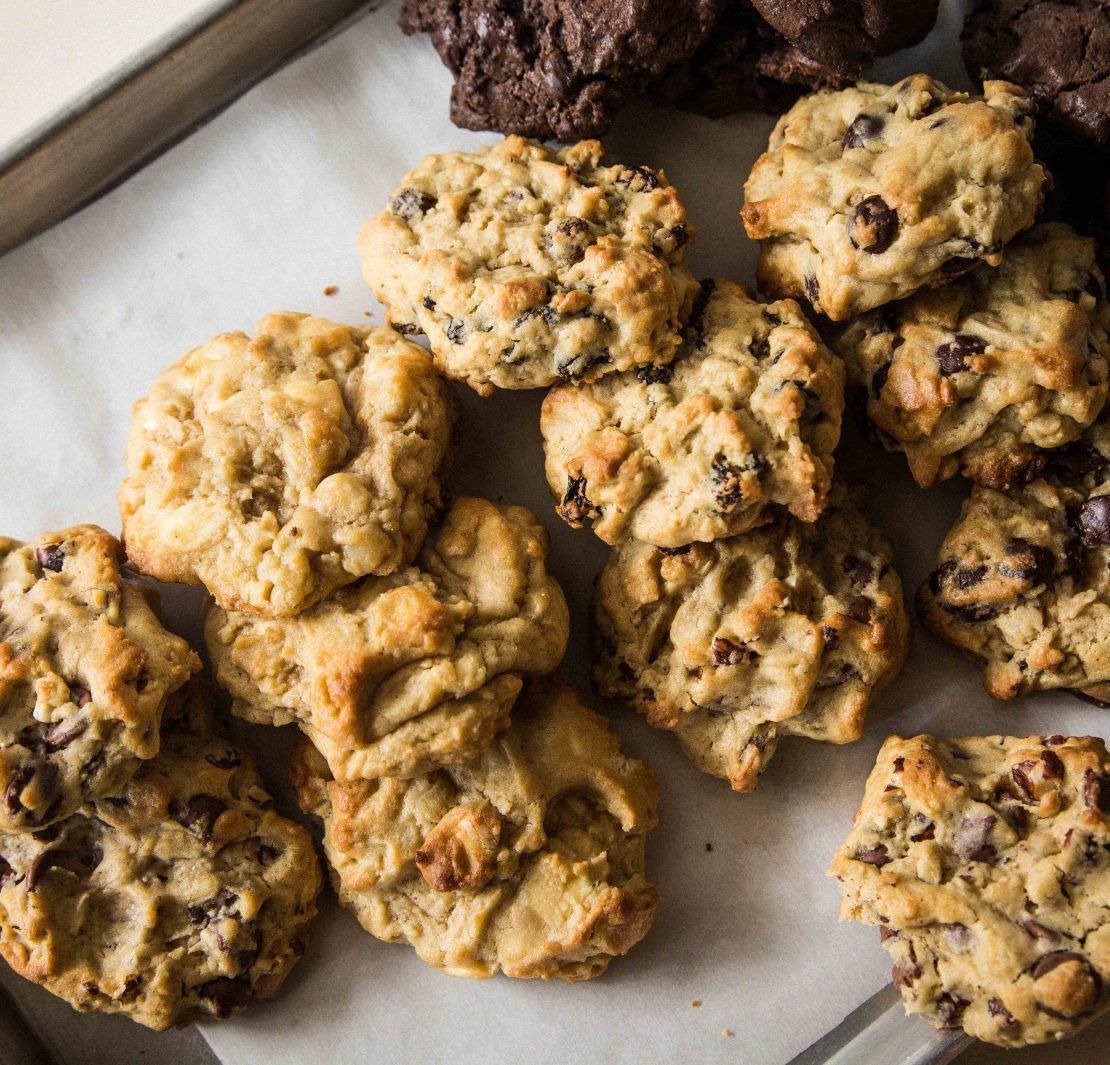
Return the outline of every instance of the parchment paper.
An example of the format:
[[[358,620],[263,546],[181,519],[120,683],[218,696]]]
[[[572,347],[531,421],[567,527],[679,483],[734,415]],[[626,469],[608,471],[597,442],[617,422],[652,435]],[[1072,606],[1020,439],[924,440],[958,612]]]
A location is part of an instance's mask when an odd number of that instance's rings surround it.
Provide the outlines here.
[[[278,999],[229,1022],[204,1026],[204,1034],[225,1065],[451,1062],[457,1064],[671,1061],[785,1063],[888,980],[889,963],[873,929],[836,925],[837,888],[823,873],[848,827],[877,747],[888,733],[1110,733],[1110,714],[1063,694],[995,704],[982,690],[978,669],[918,629],[910,663],[872,710],[865,739],[846,748],[786,739],[753,796],[741,796],[687,764],[669,735],[652,730],[630,711],[608,708],[628,748],[655,766],[661,779],[661,823],[649,842],[649,870],[663,895],[655,928],[643,943],[599,980],[579,986],[498,979],[476,982],[448,978],[422,964],[409,948],[375,941],[327,897],[307,955]],[[299,309],[353,322],[379,310],[360,278],[354,240],[360,222],[381,208],[403,172],[427,153],[491,141],[453,128],[446,115],[450,79],[425,39],[404,40],[389,4],[250,93],[222,116],[105,199],[0,261],[0,527],[17,538],[84,520],[119,528],[115,500],[131,406],[164,366],[220,330],[245,328],[270,309]],[[696,273],[751,281],[755,250],[738,223],[742,183],[773,122],[752,114],[715,122],[639,104],[623,114],[607,143],[614,158],[665,168],[685,199],[699,234],[691,255]],[[452,489],[529,505],[552,531],[552,565],[572,604],[573,640],[561,673],[583,688],[589,683],[585,638],[589,591],[606,549],[591,533],[571,531],[555,517],[544,481],[537,413],[543,393],[503,393],[484,401],[459,388],[463,411]],[[955,481],[926,493],[912,486],[902,458],[874,450],[849,429],[838,459],[841,471],[870,485],[870,514],[893,540],[908,595],[924,575],[967,487]],[[920,67],[963,85],[956,46],[961,4],[952,2],[926,45],[878,68],[891,77]],[[1069,1046],[1005,1056],[1021,1064],[1105,1061],[1106,1023]],[[278,792],[290,731],[242,727]],[[170,595],[171,621],[195,634],[195,596]],[[965,1060],[998,1063],[1002,1052],[977,1049]]]

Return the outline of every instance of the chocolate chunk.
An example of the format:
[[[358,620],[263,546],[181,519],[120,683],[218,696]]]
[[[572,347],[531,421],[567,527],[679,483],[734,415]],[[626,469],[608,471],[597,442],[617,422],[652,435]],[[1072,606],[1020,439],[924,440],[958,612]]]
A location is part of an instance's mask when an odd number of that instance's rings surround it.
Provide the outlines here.
[[[1092,547],[1100,545],[1110,545],[1110,495],[1103,495],[1087,499],[1080,507],[1074,523],[1085,545]]]
[[[950,993],[944,993],[937,999],[937,1011],[946,1024],[955,1024],[970,1003],[969,1001]]]
[[[885,119],[880,116],[861,112],[852,122],[847,129],[842,139],[842,146],[846,149],[864,147],[873,139],[881,134],[885,126]]]
[[[872,619],[872,604],[865,596],[857,596],[849,605],[847,609],[847,615],[854,620],[862,624],[868,624]]]
[[[199,997],[209,1002],[212,1014],[219,1019],[227,1018],[236,1010],[247,1005],[252,997],[252,989],[249,979],[245,977],[226,978],[222,977],[207,982],[198,988]]]
[[[956,569],[953,580],[958,589],[966,590],[975,586],[982,582],[986,575],[988,569],[984,564],[976,567],[960,567]]]
[[[1051,550],[1021,537],[1013,537],[1006,544],[1006,554],[1013,556],[1026,556],[1013,562],[1009,561],[999,564],[999,572],[1004,576],[1026,581],[1034,586],[1048,582],[1055,570],[1055,559]]]
[[[42,879],[53,870],[65,870],[82,879],[90,875],[99,865],[103,859],[103,853],[99,844],[87,843],[80,847],[51,849],[43,852],[34,859],[28,872],[27,881],[27,890],[35,890]]]
[[[849,236],[853,246],[869,254],[878,254],[886,251],[897,237],[899,225],[897,213],[879,196],[870,196],[859,203],[854,209],[849,226]]]
[[[864,587],[873,581],[875,574],[873,564],[854,555],[847,555],[842,562],[842,568],[849,577],[853,585],[857,587]]]
[[[1057,932],[1032,919],[1028,919],[1023,922],[1023,926],[1028,933],[1035,938],[1039,939],[1043,939],[1051,943],[1061,942],[1062,936]]]
[[[944,376],[951,376],[957,373],[970,370],[965,361],[967,357],[984,353],[986,345],[985,341],[976,336],[968,334],[957,334],[953,340],[937,347],[936,356],[941,372]]]
[[[52,724],[44,730],[43,739],[48,750],[53,751],[59,750],[67,746],[80,736],[85,733],[88,727],[88,720],[84,717],[73,717]]]
[[[888,849],[885,844],[878,844],[872,847],[859,850],[856,854],[856,860],[881,868],[893,860],[889,855]]]
[[[892,968],[892,981],[898,989],[911,987],[916,980],[922,975],[922,971],[917,965],[907,965],[899,963]]]
[[[214,826],[220,815],[226,811],[227,805],[217,797],[206,794],[197,794],[185,802],[176,801],[171,804],[170,813],[172,818],[203,841],[207,841],[211,839]]]

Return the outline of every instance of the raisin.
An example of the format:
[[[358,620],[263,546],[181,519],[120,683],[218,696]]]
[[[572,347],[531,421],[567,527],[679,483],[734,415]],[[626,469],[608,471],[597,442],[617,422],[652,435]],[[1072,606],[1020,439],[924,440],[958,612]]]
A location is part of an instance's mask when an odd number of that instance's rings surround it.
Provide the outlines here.
[[[410,224],[422,218],[427,211],[434,207],[437,201],[435,197],[414,188],[409,187],[401,190],[390,199],[389,206],[390,211]]]

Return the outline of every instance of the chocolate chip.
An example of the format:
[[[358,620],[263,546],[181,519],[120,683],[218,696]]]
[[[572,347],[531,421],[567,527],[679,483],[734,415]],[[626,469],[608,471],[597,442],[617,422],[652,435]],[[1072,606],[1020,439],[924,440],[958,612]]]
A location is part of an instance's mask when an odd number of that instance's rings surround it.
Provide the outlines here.
[[[1015,1020],[1013,1016],[999,999],[991,997],[987,1003],[987,1008],[990,1015],[1002,1019],[1004,1024],[1009,1026],[1014,1024]]]
[[[905,759],[901,755],[893,760],[893,771],[899,773],[904,770]]]
[[[804,282],[804,289],[807,297],[811,304],[815,305],[819,302],[820,294],[820,289],[818,281],[815,275],[806,275]]]
[[[846,149],[863,147],[881,133],[885,126],[885,120],[881,116],[860,112],[848,127],[842,139],[842,147]]]
[[[1006,544],[1007,555],[1027,557],[1016,561],[1015,565],[1009,561],[999,564],[999,572],[1004,576],[1030,582],[1033,586],[1048,582],[1055,570],[1055,559],[1051,550],[1021,537],[1013,537]]]
[[[950,993],[944,993],[937,1001],[937,1011],[946,1024],[953,1024],[958,1020],[970,1002]]]
[[[847,611],[848,616],[854,620],[862,624],[866,624],[870,622],[872,618],[872,606],[869,600],[863,596],[857,596],[849,605]]]
[[[207,982],[198,988],[199,997],[209,1002],[212,1014],[219,1019],[227,1018],[234,1010],[244,1007],[250,1002],[252,995],[250,981],[245,977],[226,978],[222,977]]]
[[[913,965],[896,964],[892,969],[892,982],[899,988],[909,988],[922,974],[921,968]]]
[[[877,254],[887,251],[897,236],[899,225],[897,212],[890,208],[880,196],[870,196],[859,203],[854,209],[849,225],[849,237],[852,245],[868,254]]]
[[[230,908],[238,901],[238,896],[228,888],[224,888],[215,895],[201,902],[188,905],[187,910],[190,920],[195,924],[204,926],[218,914],[222,915],[230,912]]]
[[[856,860],[881,868],[893,860],[889,855],[888,849],[885,844],[878,844],[872,847],[859,850],[856,854]]]
[[[875,572],[872,564],[854,555],[847,555],[842,562],[842,568],[849,577],[852,584],[857,587],[862,587],[871,583],[874,578]]]
[[[982,582],[986,575],[988,569],[984,564],[977,567],[959,567],[954,574],[954,582],[959,590],[966,590],[975,586]]]
[[[586,477],[568,477],[567,487],[562,500],[556,509],[560,516],[570,524],[577,526],[588,520],[596,513],[596,509],[585,495]]]
[[[722,637],[716,637],[712,640],[711,647],[713,661],[716,666],[731,666],[740,664],[747,658],[748,653],[746,648]]]
[[[889,940],[898,938],[898,933],[895,931],[884,925],[880,925],[879,929],[880,937],[880,943],[888,942]]]
[[[172,818],[199,838],[205,841],[211,838],[214,825],[220,816],[227,808],[226,804],[217,797],[207,794],[197,794],[185,802],[176,801],[170,804],[170,813]]]
[[[1041,957],[1033,967],[1032,974],[1034,980],[1039,979],[1062,964],[1072,961],[1076,961],[1087,967],[1087,958],[1077,952],[1069,951],[1055,951]]]
[[[41,568],[54,572],[61,572],[64,564],[65,556],[59,544],[49,544],[36,549],[36,558]]]
[[[1087,499],[1080,507],[1074,523],[1085,545],[1091,547],[1099,545],[1110,545],[1110,495],[1103,495]]]
[[[691,550],[692,544],[688,544],[677,547],[660,547],[658,550],[663,554],[671,557],[685,555]]]
[[[4,792],[3,800],[10,817],[30,826],[49,820],[60,804],[62,797],[58,788],[58,769],[52,762],[44,762],[37,767],[30,765],[23,765],[12,772]],[[52,796],[45,810],[34,812],[25,807],[22,802],[20,795],[37,775],[38,790],[44,796]]]
[[[673,376],[673,368],[669,365],[659,366],[652,364],[636,368],[636,378],[643,385],[664,384],[669,384]]]
[[[1061,934],[1032,919],[1028,919],[1023,922],[1024,929],[1034,938],[1043,939],[1054,944],[1061,941]]]
[[[437,201],[435,197],[414,188],[409,187],[403,189],[393,196],[389,202],[390,211],[410,224],[422,218],[427,211],[434,207]]]
[[[825,649],[830,651],[834,650],[839,646],[840,640],[839,631],[834,627],[823,623],[821,630]]]
[[[935,839],[935,824],[929,821],[920,832],[910,835],[911,842],[920,842]]]
[[[986,342],[977,336],[966,334],[957,334],[953,340],[939,346],[936,351],[936,356],[941,372],[945,377],[969,370],[965,360],[969,356],[981,354],[985,351]]]
[[[87,717],[75,717],[51,724],[43,733],[43,740],[48,750],[55,751],[66,747],[84,733],[88,727]]]
[[[65,870],[82,879],[91,874],[104,858],[101,846],[89,843],[83,847],[50,849],[43,852],[34,859],[28,872],[27,881],[27,890],[35,890],[42,878],[55,869]]]

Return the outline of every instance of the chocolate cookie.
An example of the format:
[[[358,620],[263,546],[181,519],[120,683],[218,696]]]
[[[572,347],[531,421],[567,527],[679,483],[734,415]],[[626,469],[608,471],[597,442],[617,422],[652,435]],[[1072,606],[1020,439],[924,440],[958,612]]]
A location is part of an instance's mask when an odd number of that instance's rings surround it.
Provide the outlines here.
[[[492,129],[546,139],[573,140],[605,133],[616,111],[672,65],[688,57],[709,34],[727,0],[471,0],[405,0],[400,22],[405,33],[425,32],[456,79],[451,98],[451,118],[457,125],[471,129]]]
[[[986,0],[968,17],[963,34],[965,65],[973,78],[1001,78],[1022,85],[1045,111],[1050,122],[1078,137],[1104,145],[1110,144],[1110,1],[1101,0]]]

